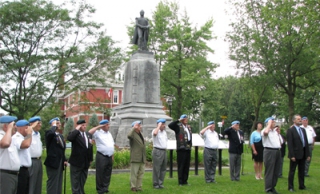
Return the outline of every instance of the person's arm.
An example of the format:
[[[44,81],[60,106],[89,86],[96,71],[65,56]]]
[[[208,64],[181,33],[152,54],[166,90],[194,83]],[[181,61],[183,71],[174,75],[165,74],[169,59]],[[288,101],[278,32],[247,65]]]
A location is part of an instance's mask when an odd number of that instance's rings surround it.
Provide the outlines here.
[[[210,127],[210,125],[204,128],[200,131],[200,135],[204,135],[204,134]]]
[[[163,123],[159,122],[157,127],[153,132],[153,136],[157,136],[158,133],[162,124]]]
[[[1,140],[0,141],[0,148],[8,148],[10,146],[12,139],[12,132],[15,122],[12,122],[8,124],[7,130],[5,134]]]
[[[127,136],[129,140],[130,139],[133,139],[133,134],[135,130],[133,127],[129,132]]]
[[[33,130],[31,126],[29,126],[29,127],[25,129],[25,130],[27,134],[27,135],[23,141],[21,142],[20,149],[25,149],[30,147],[32,140],[32,134]]]
[[[270,131],[272,130],[271,127],[273,121],[271,118],[268,122],[267,126],[263,131],[263,135],[267,136]]]
[[[98,126],[91,128],[88,132],[88,133],[93,134],[97,131],[95,130],[99,130],[98,129],[103,127],[105,125],[98,125]]]
[[[81,127],[81,125],[79,125],[75,128],[76,129],[70,132],[69,133],[67,137],[67,139],[71,142],[75,141],[77,136],[80,134],[80,130],[79,130]]]
[[[293,137],[292,130],[290,127],[287,131],[287,142],[289,154],[288,152],[288,158],[294,162],[295,162],[295,159],[293,147]]]
[[[179,128],[178,123],[181,121],[179,120],[175,120],[177,121],[172,121],[168,126],[168,127],[177,133],[179,132]]]

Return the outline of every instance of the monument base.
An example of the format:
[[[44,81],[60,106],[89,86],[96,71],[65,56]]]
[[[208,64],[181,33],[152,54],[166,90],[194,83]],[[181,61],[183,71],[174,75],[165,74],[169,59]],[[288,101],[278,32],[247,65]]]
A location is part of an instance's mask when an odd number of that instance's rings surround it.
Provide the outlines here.
[[[137,120],[142,121],[142,133],[146,141],[152,141],[152,130],[157,127],[156,121],[161,118],[166,119],[168,125],[172,120],[172,118],[166,115],[163,109],[162,102],[160,96],[160,77],[159,66],[155,63],[153,52],[143,51],[138,51],[132,55],[126,65],[125,74],[123,101],[123,104],[113,108],[110,126],[109,130],[115,139],[115,143],[120,147],[129,147],[129,141],[127,137],[128,132],[132,129],[131,123]],[[173,131],[167,128],[167,136],[171,139],[175,137]]]

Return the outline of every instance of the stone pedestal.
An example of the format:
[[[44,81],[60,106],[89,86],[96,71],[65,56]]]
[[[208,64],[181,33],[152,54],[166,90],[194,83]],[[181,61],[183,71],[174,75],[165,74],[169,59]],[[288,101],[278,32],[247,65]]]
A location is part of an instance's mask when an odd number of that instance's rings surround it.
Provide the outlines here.
[[[160,78],[159,67],[155,62],[153,53],[144,51],[133,54],[130,60],[126,65],[124,86],[123,103],[113,109],[113,113],[117,116],[111,117],[110,127],[110,131],[115,139],[117,145],[121,147],[129,147],[129,142],[127,136],[128,132],[132,129],[131,122],[138,120],[142,120],[142,131],[143,135],[147,141],[152,138],[152,130],[157,126],[156,122],[159,118],[163,118],[167,120],[166,124],[168,124],[172,121],[171,117],[167,116],[164,111],[160,97]],[[170,129],[166,129],[169,138],[174,138],[174,134]]]

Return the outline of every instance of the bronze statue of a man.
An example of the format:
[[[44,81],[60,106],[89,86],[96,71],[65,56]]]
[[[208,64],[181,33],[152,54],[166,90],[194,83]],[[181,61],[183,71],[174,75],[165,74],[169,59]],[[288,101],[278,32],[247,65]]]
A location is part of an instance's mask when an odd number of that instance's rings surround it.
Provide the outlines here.
[[[136,18],[136,22],[134,34],[133,38],[132,43],[138,45],[139,51],[148,51],[147,46],[148,39],[149,33],[149,23],[147,19],[145,18],[144,17],[144,12],[142,9],[140,12],[140,18]]]

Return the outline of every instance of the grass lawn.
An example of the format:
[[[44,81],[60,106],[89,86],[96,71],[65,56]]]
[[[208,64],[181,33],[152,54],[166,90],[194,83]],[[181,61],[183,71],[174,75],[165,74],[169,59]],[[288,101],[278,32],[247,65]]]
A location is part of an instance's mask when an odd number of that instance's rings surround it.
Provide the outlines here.
[[[251,159],[251,153],[244,152],[244,170],[240,182],[234,182],[230,181],[229,168],[223,168],[221,176],[217,174],[216,178],[217,184],[206,184],[204,180],[204,171],[199,169],[199,175],[193,175],[195,174],[193,170],[190,171],[188,183],[192,185],[182,187],[178,186],[177,173],[173,172],[173,178],[169,178],[169,172],[167,172],[164,185],[166,189],[158,190],[153,189],[152,184],[152,172],[146,172],[143,179],[143,189],[142,193],[148,194],[159,193],[183,194],[192,193],[198,194],[203,193],[239,194],[246,193],[251,194],[264,193],[264,180],[256,180],[255,177],[253,167],[253,163]],[[320,187],[318,181],[320,177],[320,147],[319,145],[314,148],[312,161],[309,174],[311,176],[305,178],[305,184],[308,190],[304,190],[302,191],[298,190],[297,170],[296,172],[294,185],[296,189],[295,193],[310,194],[315,194],[320,192],[319,189]],[[110,192],[108,193],[130,193],[130,185],[129,181],[130,175],[129,173],[123,173],[119,174],[112,174],[111,183],[109,188]],[[290,193],[287,189],[288,181],[287,177],[289,169],[289,159],[285,158],[283,173],[284,178],[280,178],[276,187],[277,191],[282,194]],[[85,187],[85,192],[88,194],[92,194],[96,193],[95,186],[95,175],[89,175]],[[70,175],[70,170],[68,167],[67,172],[67,180],[66,193],[71,194]],[[44,194],[46,192],[46,183],[47,177],[44,166],[43,185],[42,189]],[[226,149],[222,153],[223,157],[228,157],[228,153]],[[194,165],[190,167],[194,169]]]

